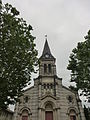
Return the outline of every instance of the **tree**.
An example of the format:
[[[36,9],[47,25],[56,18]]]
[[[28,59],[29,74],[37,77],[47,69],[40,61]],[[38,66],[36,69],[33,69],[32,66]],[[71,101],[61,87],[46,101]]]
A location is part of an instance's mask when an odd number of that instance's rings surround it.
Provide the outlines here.
[[[26,21],[25,21],[21,18],[18,17],[19,13],[16,9],[16,8],[11,5],[7,3],[4,6],[0,0],[0,107],[3,108],[7,108],[9,104],[13,104],[19,99],[17,99],[22,93],[23,88],[30,82],[31,78],[31,73],[36,71],[34,69],[38,62],[37,55],[37,49],[36,51],[34,40],[36,38],[31,35],[31,30],[33,30],[31,25],[27,25]]]
[[[71,54],[70,57],[69,63],[67,69],[70,70],[71,70],[71,82],[75,82],[76,84],[76,90],[79,91],[77,90],[81,89],[83,94],[87,96],[90,95],[90,29],[88,33],[89,34],[85,37],[85,41],[83,42],[79,42],[76,48],[73,49]]]
[[[90,108],[86,108],[85,104],[84,107],[84,112],[86,120],[90,120]]]

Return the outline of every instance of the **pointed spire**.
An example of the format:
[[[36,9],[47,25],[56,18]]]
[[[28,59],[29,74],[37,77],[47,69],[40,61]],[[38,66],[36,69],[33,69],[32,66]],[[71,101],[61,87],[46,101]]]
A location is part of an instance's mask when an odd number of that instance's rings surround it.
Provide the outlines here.
[[[47,40],[47,35],[45,35],[46,39],[43,51],[42,55],[43,53],[43,55],[47,54],[51,54],[49,46]]]
[[[42,56],[39,58],[44,58],[49,59],[47,58],[51,59],[55,59],[52,55],[49,47],[47,39],[47,35],[45,35],[45,39],[46,39],[43,51]]]

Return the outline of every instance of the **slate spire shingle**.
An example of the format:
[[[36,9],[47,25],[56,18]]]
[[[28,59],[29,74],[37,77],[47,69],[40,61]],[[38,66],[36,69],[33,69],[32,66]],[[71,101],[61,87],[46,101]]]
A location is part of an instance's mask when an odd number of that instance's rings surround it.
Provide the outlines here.
[[[42,55],[49,54],[50,56],[51,52],[47,41],[47,39],[46,39],[43,51]]]
[[[55,59],[51,53],[48,43],[47,38],[46,39],[44,46],[43,52],[41,57],[40,58],[46,59],[44,58],[49,59],[54,59],[55,61]]]

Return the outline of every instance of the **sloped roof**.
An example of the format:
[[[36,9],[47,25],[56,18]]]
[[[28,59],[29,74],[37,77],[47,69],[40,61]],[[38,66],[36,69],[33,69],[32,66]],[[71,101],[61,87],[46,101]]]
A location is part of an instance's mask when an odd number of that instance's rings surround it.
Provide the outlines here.
[[[46,39],[43,51],[42,56],[41,55],[40,59],[54,59],[55,60],[54,56],[52,55],[49,47],[47,39]],[[47,55],[49,55],[49,57],[44,57]]]

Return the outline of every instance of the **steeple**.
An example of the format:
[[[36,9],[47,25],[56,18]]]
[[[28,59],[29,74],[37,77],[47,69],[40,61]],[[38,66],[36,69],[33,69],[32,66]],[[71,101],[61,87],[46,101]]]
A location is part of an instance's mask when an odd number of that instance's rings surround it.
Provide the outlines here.
[[[39,58],[42,59],[54,59],[55,61],[55,59],[51,53],[48,43],[47,38],[45,35],[46,39],[44,46],[43,52],[41,57]]]
[[[43,55],[47,54],[51,54],[51,52],[48,44],[47,39],[46,39],[43,51]]]
[[[55,59],[51,53],[48,43],[47,39],[47,37],[44,45],[44,48],[42,54],[42,55],[39,60],[40,60],[39,73],[40,76],[52,76],[56,75],[56,70]]]

